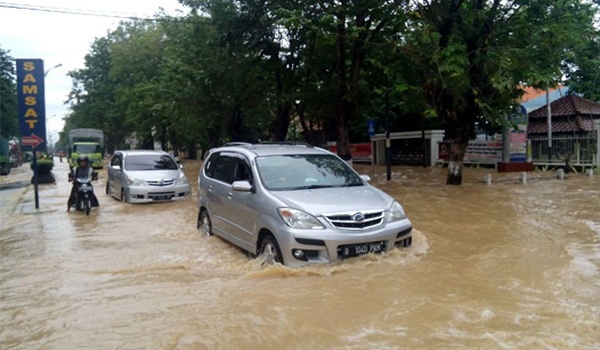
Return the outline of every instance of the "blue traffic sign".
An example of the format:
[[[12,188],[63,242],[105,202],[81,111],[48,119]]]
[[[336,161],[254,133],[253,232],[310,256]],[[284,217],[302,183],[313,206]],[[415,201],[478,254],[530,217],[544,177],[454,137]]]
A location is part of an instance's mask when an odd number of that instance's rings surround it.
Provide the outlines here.
[[[370,136],[374,136],[375,134],[375,121],[371,119],[367,120],[368,135]]]
[[[47,150],[46,133],[46,117],[43,61],[40,59],[16,59],[17,69],[17,89],[18,111],[21,139],[22,150],[27,151],[39,151],[44,152]]]

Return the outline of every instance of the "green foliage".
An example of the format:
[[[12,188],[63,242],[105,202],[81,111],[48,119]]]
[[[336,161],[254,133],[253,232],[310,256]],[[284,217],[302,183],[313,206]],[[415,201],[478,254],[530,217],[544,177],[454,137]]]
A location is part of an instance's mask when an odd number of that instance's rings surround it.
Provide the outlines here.
[[[53,168],[54,164],[52,160],[50,159],[38,159],[37,162],[37,168],[38,174],[49,174]],[[31,162],[30,165],[31,170],[33,170],[34,164],[33,166],[33,162]]]
[[[438,0],[429,2],[392,2],[384,0],[338,1],[299,0],[291,1],[179,0],[192,9],[188,15],[176,18],[160,17],[155,21],[129,21],[93,43],[83,68],[70,73],[74,84],[70,98],[71,108],[61,142],[69,129],[85,127],[105,130],[109,152],[128,147],[125,140],[134,135],[146,146],[157,140],[169,148],[210,148],[228,141],[282,140],[288,137],[300,138],[311,143],[338,140],[344,143],[366,139],[366,119],[375,119],[378,131],[382,132],[388,119],[393,131],[445,127],[449,136],[466,142],[473,134],[475,122],[496,127],[503,123],[503,114],[512,109],[521,92],[520,84],[542,87],[555,84],[566,74],[573,89],[589,96],[598,96],[597,70],[599,57],[598,33],[591,24],[596,8],[580,0],[523,0],[508,2],[497,0],[475,1]]]
[[[600,31],[589,32],[584,35],[590,39],[584,41],[579,44],[582,46],[578,53],[572,52],[563,64],[563,71],[565,71],[568,79],[568,84],[573,92],[581,94],[586,98],[596,101],[600,101]]]
[[[13,63],[14,59],[10,56],[8,51],[6,51],[0,47],[0,135],[8,139],[19,136],[19,127],[17,105],[16,85],[15,78],[15,72]]]
[[[484,120],[491,124],[502,124],[503,114],[512,109],[521,92],[519,85],[524,84],[535,86],[555,85],[562,75],[561,66],[568,58],[579,53],[586,40],[580,34],[591,31],[593,20],[593,8],[579,0],[553,1],[521,1],[505,3],[499,0],[457,2],[449,0],[413,6],[411,27],[421,29],[410,32],[402,49],[418,73],[412,75],[427,101],[447,123],[447,136],[464,143],[473,136],[475,122]]]

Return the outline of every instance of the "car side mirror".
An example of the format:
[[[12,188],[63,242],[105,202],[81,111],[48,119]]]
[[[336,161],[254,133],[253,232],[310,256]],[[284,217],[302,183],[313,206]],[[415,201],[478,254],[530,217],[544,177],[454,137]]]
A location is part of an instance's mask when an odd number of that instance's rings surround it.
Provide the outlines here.
[[[118,170],[117,171],[121,170],[121,169],[120,165],[113,165],[110,167],[114,170]]]
[[[369,175],[362,174],[364,175],[360,175],[360,176],[364,181],[369,182],[371,181],[371,179]]]
[[[232,183],[232,188],[234,191],[247,192],[252,192],[253,187],[251,183],[248,181],[244,181],[246,180],[242,181],[236,181]]]

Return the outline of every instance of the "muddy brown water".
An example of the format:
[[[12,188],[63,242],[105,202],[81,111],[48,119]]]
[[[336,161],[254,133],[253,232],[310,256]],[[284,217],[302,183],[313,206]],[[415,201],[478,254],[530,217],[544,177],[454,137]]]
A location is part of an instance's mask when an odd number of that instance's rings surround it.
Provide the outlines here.
[[[200,162],[185,162],[185,169],[195,191],[190,201],[141,205],[123,204],[104,195],[105,171],[94,187],[102,205],[87,217],[79,212],[64,213],[69,189],[66,163],[55,163],[56,184],[40,186],[40,209],[33,209],[33,190],[27,190],[14,212],[2,212],[0,236],[0,349],[524,349],[600,349],[600,176],[571,175],[565,180],[530,181],[524,185],[509,181],[488,186],[479,181],[488,170],[467,169],[463,186],[444,186],[445,169],[394,167],[392,181],[385,181],[385,168],[375,168],[372,183],[400,200],[415,227],[413,247],[380,255],[360,257],[328,265],[297,269],[278,266],[264,267],[242,251],[216,237],[202,238],[196,229],[195,183]],[[371,173],[370,166],[355,166],[363,173]],[[518,174],[502,175],[506,181]]]

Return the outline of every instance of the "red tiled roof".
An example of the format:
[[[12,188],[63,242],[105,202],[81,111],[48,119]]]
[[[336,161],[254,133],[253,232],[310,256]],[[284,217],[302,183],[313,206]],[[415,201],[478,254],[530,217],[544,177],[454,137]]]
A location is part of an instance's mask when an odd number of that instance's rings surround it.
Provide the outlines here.
[[[547,91],[543,89],[538,89],[528,86],[522,86],[521,88],[524,92],[520,99],[516,102],[521,103],[526,102],[534,99],[541,96],[546,95]],[[550,88],[549,87],[548,92],[552,92],[559,89],[564,87],[565,86],[561,85],[555,88]]]
[[[595,102],[575,95],[569,95],[558,99],[550,104],[552,118],[559,117],[568,117],[583,116],[587,118],[600,118],[600,103]],[[528,114],[529,119],[536,119],[547,118],[547,107],[544,106],[533,111]]]
[[[558,133],[589,132],[594,130],[594,125],[593,120],[589,119],[585,119],[580,116],[567,119],[563,118],[555,121],[553,117],[552,126],[552,133]],[[546,120],[536,120],[532,122],[530,121],[527,128],[527,132],[530,134],[546,134],[548,131],[548,126]]]

